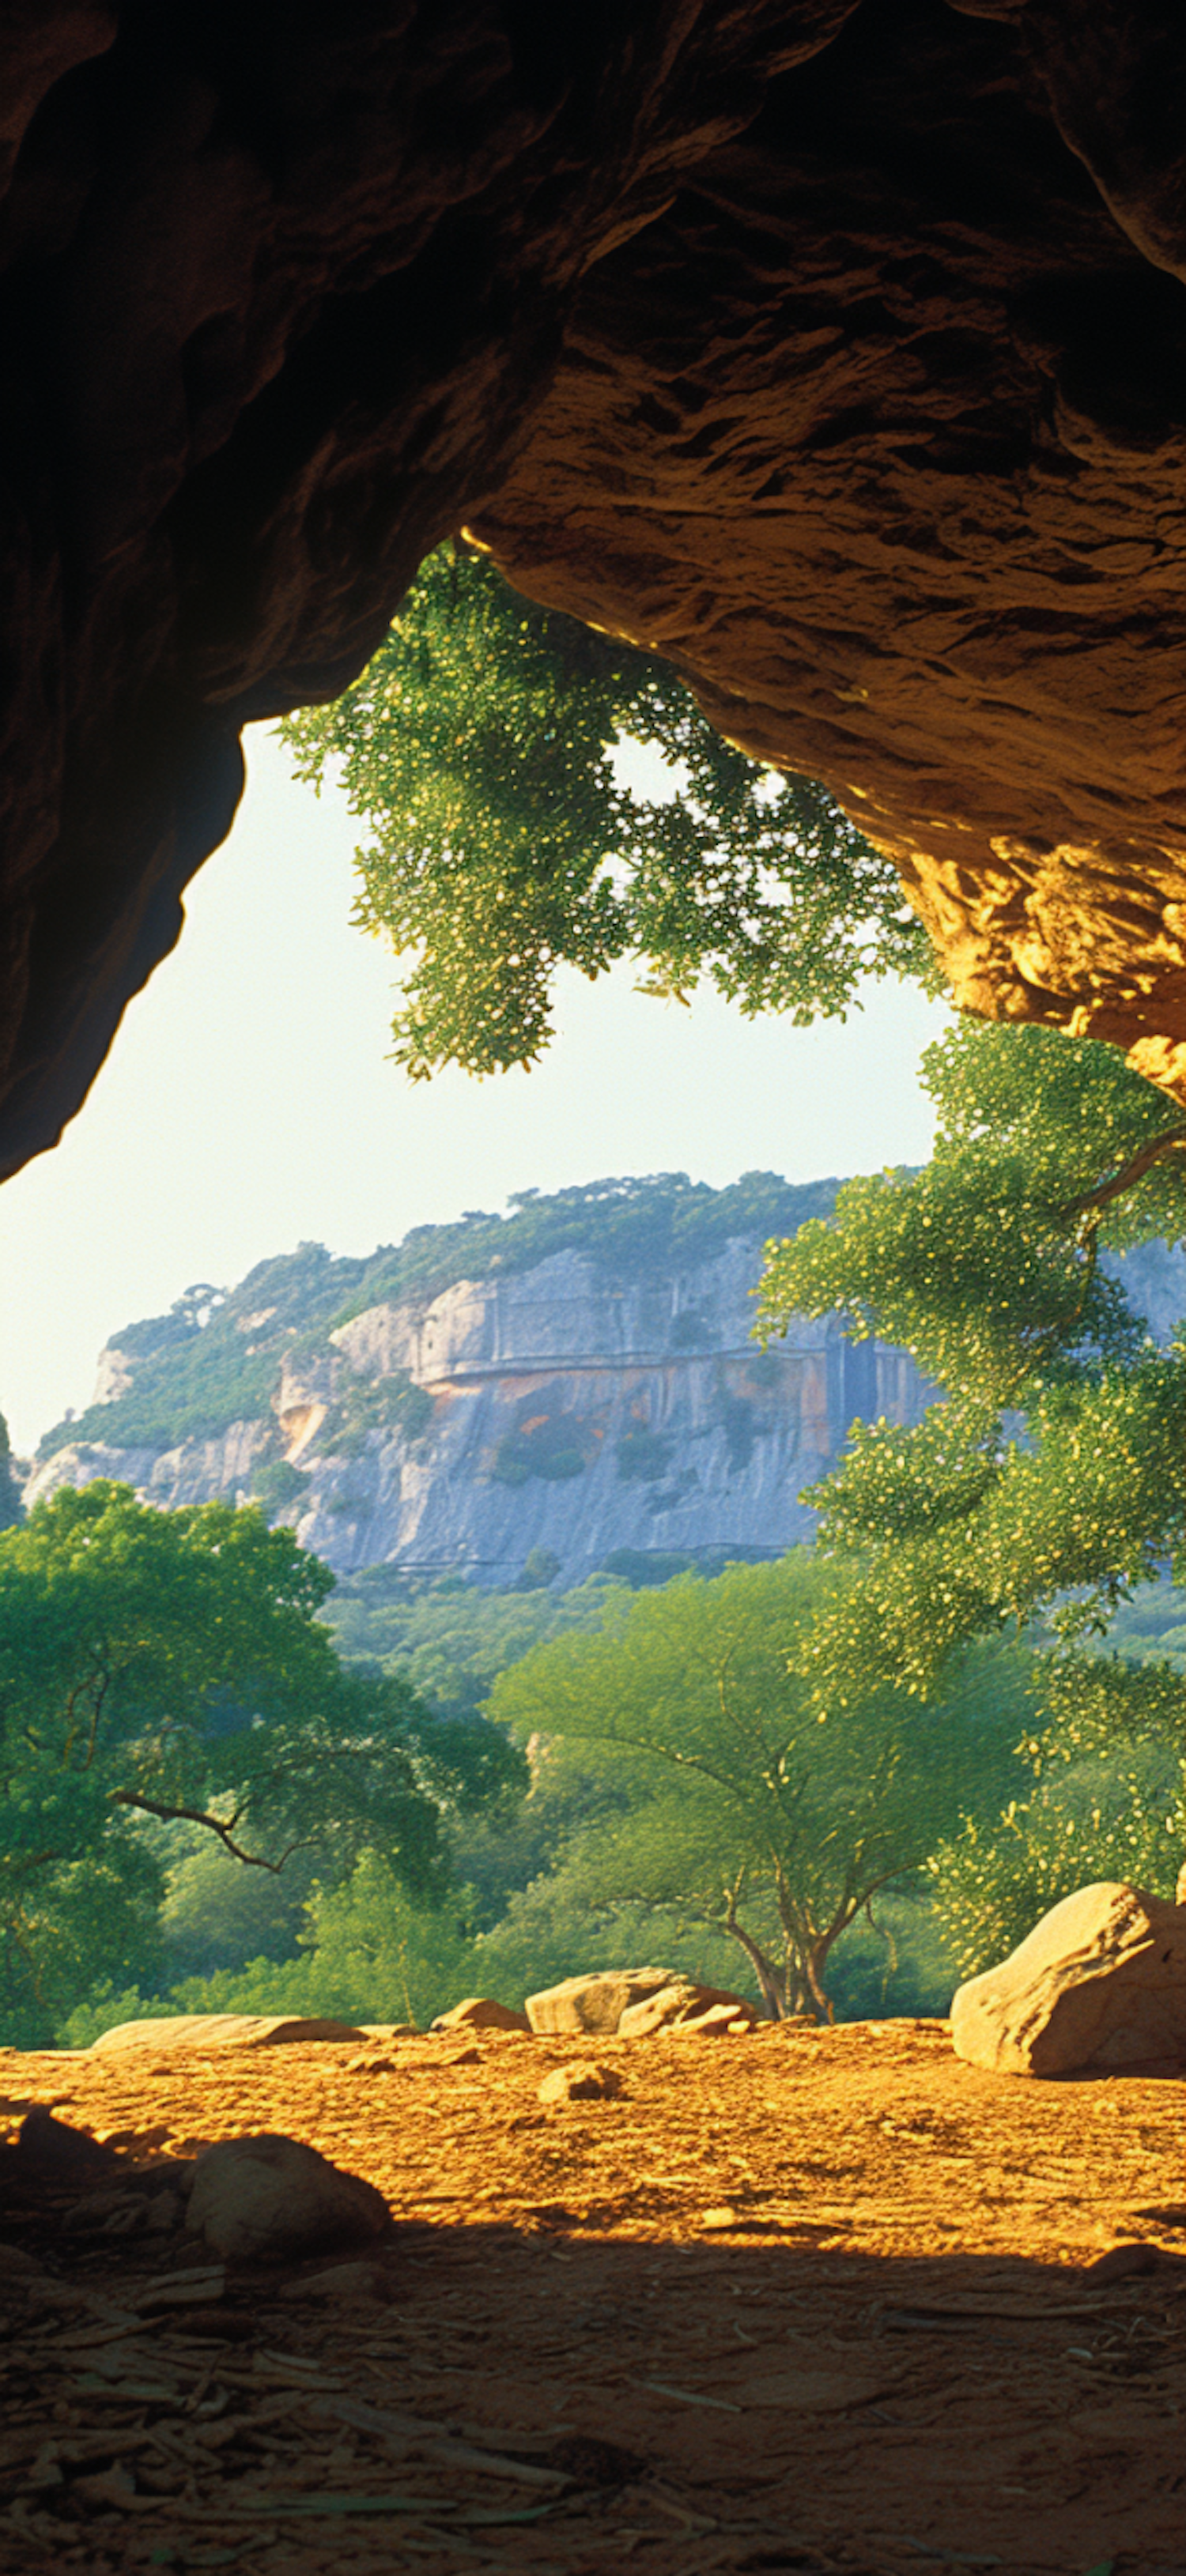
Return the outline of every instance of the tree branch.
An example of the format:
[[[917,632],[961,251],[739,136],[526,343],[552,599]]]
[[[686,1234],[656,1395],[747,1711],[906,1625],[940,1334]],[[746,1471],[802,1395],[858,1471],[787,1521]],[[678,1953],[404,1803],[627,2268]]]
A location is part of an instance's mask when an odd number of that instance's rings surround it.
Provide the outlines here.
[[[112,1803],[147,1813],[163,1821],[189,1821],[212,1831],[231,1855],[244,1865],[260,1867],[272,1874],[279,1874],[293,1852],[312,1843],[315,1837],[299,1838],[293,1841],[276,1861],[248,1853],[233,1839],[233,1826],[201,1810],[155,1801],[138,1793],[125,1790],[112,1792]]]
[[[1186,1148],[1186,1125],[1180,1123],[1147,1141],[1112,1178],[1057,1211],[1063,1219],[1085,1216],[1100,1209],[1135,1185],[1162,1156],[1173,1150]]]

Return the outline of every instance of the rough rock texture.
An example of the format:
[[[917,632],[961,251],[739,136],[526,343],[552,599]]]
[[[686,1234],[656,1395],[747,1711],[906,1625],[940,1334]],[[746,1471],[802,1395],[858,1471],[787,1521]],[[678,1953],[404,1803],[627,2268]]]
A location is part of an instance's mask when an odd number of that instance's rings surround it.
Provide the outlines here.
[[[659,1991],[625,2008],[617,2024],[617,2037],[646,2037],[660,2030],[678,2028],[715,2034],[755,2025],[761,2018],[750,2001],[729,1991],[709,1988],[682,1977],[675,1977]]]
[[[285,2285],[280,2294],[287,2300],[329,2302],[365,2302],[384,2301],[389,2294],[390,2285],[381,2265],[357,2260],[336,2265]]]
[[[516,1582],[533,1547],[546,1547],[559,1561],[561,1582],[574,1584],[618,1551],[698,1554],[710,1565],[731,1553],[775,1553],[810,1538],[815,1519],[800,1494],[835,1462],[854,1417],[915,1425],[935,1393],[905,1354],[881,1344],[847,1342],[839,1318],[798,1319],[761,1354],[750,1337],[762,1249],[759,1237],[736,1237],[713,1259],[655,1261],[643,1278],[605,1258],[558,1254],[523,1271],[462,1280],[439,1294],[374,1305],[319,1341],[305,1334],[299,1364],[282,1355],[291,1345],[278,1333],[272,1406],[215,1437],[187,1437],[150,1450],[95,1438],[68,1441],[37,1465],[23,1492],[28,1506],[62,1486],[114,1476],[165,1508],[215,1499],[248,1500],[255,1468],[283,1436],[287,1458],[308,1481],[279,1516],[340,1575],[388,1562],[416,1572],[462,1571],[480,1583]],[[1186,1305],[1186,1250],[1153,1243],[1107,1263],[1159,1343],[1169,1340]],[[340,1448],[342,1395],[381,1396],[386,1380],[403,1369],[432,1399],[431,1421],[411,1438],[400,1414]],[[564,1476],[546,1472],[557,1448],[568,1453]],[[100,1387],[114,1377],[110,1348],[100,1359]],[[138,1361],[116,1352],[133,1387]]]
[[[566,2034],[592,2032],[610,2035],[617,2034],[624,2012],[676,1982],[674,1971],[658,1968],[642,1967],[575,1976],[526,1998],[525,2008],[532,2031],[538,2034]]]
[[[623,2090],[623,2076],[617,2069],[603,2066],[592,2061],[579,2060],[552,2070],[539,2085],[537,2099],[546,2105],[561,2105],[568,2102],[618,2098]]]
[[[951,2007],[952,2041],[959,2056],[995,2072],[1053,2076],[1075,2072],[1108,2074],[1147,2064],[1186,2065],[1186,1906],[1171,1904],[1126,1883],[1101,1883],[1082,1888],[1049,1911],[1006,1961],[958,1988]]]
[[[808,1537],[814,1522],[799,1493],[835,1460],[854,1415],[916,1423],[933,1393],[904,1353],[845,1341],[839,1319],[799,1320],[762,1355],[751,1339],[761,1242],[737,1238],[716,1258],[636,1279],[577,1252],[556,1255],[519,1274],[463,1281],[436,1297],[370,1307],[282,1373],[271,1412],[253,1424],[233,1423],[220,1439],[190,1439],[158,1452],[69,1442],[37,1469],[25,1492],[28,1504],[59,1486],[115,1475],[161,1505],[250,1497],[253,1467],[281,1426],[289,1459],[309,1481],[281,1516],[340,1574],[388,1561],[415,1570],[459,1569],[486,1583],[516,1581],[533,1546],[547,1546],[571,1584],[619,1550],[779,1550]],[[357,1456],[335,1448],[333,1400],[350,1388],[376,1389],[404,1369],[434,1399],[431,1422],[411,1439],[398,1417],[369,1431]],[[566,1472],[550,1472],[560,1449]]]
[[[1186,203],[1180,142],[1186,24],[1170,0],[806,0],[650,0],[541,15],[492,0],[311,0],[280,18],[267,0],[142,9],[129,0],[16,0],[2,29],[6,531],[8,845],[2,969],[8,1167],[50,1143],[93,1077],[125,1000],[177,936],[183,884],[228,825],[240,785],[240,723],[338,688],[370,652],[421,554],[452,526],[472,521],[525,588],[668,651],[729,731],[767,756],[825,777],[898,859],[974,1007],[1073,1024],[1136,1046],[1142,1067],[1186,1088],[1186,856],[1180,742]]]
[[[255,2260],[326,2251],[380,2236],[391,2224],[385,2200],[372,2185],[340,2170],[314,2149],[281,2134],[238,2137],[211,2147],[198,2158],[186,2216],[187,2231],[201,2234],[212,2252],[226,2259]]]
[[[142,2051],[157,2055],[179,2049],[257,2048],[318,2042],[356,2042],[366,2035],[361,2028],[329,2019],[227,2014],[152,2017],[111,2027],[90,2045],[93,2054],[115,2054]]]
[[[59,2120],[43,2104],[34,2104],[22,2119],[15,2143],[4,2151],[7,2176],[38,2186],[68,2190],[76,2186],[79,2192],[104,2185],[118,2172],[120,2161],[115,2149]]]
[[[528,2032],[531,2027],[526,2014],[489,1997],[466,1998],[449,2010],[437,2016],[430,2026],[433,2034],[446,2035],[465,2030],[489,2030]]]

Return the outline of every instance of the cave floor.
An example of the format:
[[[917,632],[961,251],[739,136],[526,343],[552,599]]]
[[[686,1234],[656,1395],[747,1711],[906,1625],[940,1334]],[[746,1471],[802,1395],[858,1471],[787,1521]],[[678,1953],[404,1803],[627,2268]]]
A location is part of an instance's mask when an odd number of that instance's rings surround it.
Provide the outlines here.
[[[326,2263],[235,2269],[206,2304],[156,2307],[150,2289],[211,2261],[193,2237],[67,2233],[67,2195],[10,2199],[0,2236],[41,2258],[63,2292],[0,2342],[5,2397],[0,2569],[236,2568],[248,2576],[347,2576],[394,2568],[595,2576],[628,2565],[661,2576],[784,2569],[875,2576],[993,2567],[1027,2576],[1186,2576],[1186,2203],[1182,2082],[1151,2077],[1043,2084],[990,2076],[955,2061],[942,2023],[902,2022],[722,2039],[580,2040],[404,2036],[204,2055],[0,2054],[0,2129],[38,2102],[144,2163],[251,2130],[286,2130],[382,2188],[398,2223],[379,2254],[381,2296],[329,2304],[287,2294]],[[545,2109],[536,2097],[543,2074],[580,2058],[619,2071],[621,2095]],[[1086,2267],[1128,2238],[1159,2248],[1155,2269],[1099,2283]]]

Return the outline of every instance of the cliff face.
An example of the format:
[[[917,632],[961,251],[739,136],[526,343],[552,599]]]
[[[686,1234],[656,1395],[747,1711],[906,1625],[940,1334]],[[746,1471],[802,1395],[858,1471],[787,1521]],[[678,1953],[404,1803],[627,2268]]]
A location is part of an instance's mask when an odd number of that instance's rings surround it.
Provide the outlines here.
[[[775,1552],[810,1534],[811,1516],[797,1496],[835,1458],[853,1415],[916,1421],[930,1393],[902,1353],[845,1343],[837,1324],[799,1321],[763,1355],[749,1338],[761,1243],[741,1238],[710,1259],[643,1281],[620,1276],[588,1255],[566,1250],[513,1277],[460,1281],[433,1298],[375,1304],[318,1342],[310,1335],[283,1369],[271,1408],[221,1435],[151,1450],[66,1444],[37,1470],[26,1498],[101,1475],[124,1476],[167,1507],[212,1498],[247,1499],[260,1463],[275,1458],[279,1427],[287,1465],[308,1480],[279,1511],[306,1545],[343,1573],[384,1561],[412,1570],[465,1572],[488,1584],[515,1581],[532,1547],[549,1548],[573,1583],[620,1550]],[[127,1383],[129,1360],[102,1360],[99,1386]]]
[[[1186,826],[1181,769],[1186,17],[1160,0],[658,0],[542,13],[492,0],[313,0],[282,14],[267,0],[16,0],[0,30],[4,518],[6,851],[0,945],[4,1169],[51,1143],[100,1064],[124,1003],[179,934],[182,887],[228,826],[240,787],[239,726],[341,687],[372,651],[420,557],[459,522],[475,523],[525,589],[669,652],[723,728],[770,759],[820,775],[898,861],[972,1008],[1073,1026],[1136,1048],[1141,1069],[1186,1093]]]

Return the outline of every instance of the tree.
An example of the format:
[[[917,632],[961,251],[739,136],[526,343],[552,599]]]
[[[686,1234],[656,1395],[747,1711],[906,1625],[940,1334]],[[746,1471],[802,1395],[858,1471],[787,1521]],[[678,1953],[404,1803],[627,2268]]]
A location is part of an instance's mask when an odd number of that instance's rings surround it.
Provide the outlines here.
[[[23,1516],[21,1493],[13,1469],[11,1447],[7,1421],[0,1413],[0,1531],[18,1524]]]
[[[1119,1656],[1066,1652],[1035,1659],[1036,1713],[1047,1722],[1030,1730],[1020,1743],[1035,1785],[986,1828],[981,1819],[966,1819],[959,1833],[940,1842],[927,1864],[939,1919],[964,1976],[976,1975],[1018,1944],[1041,1914],[1086,1882],[1119,1878],[1168,1893],[1186,1836],[1186,1771],[1182,1674],[1163,1658],[1136,1665]]]
[[[481,552],[457,538],[426,561],[378,655],[336,705],[300,712],[283,727],[301,778],[319,788],[330,762],[340,762],[352,804],[372,835],[360,858],[359,926],[418,956],[394,1024],[395,1060],[420,1079],[450,1060],[477,1074],[534,1061],[550,1038],[550,988],[562,961],[594,978],[624,955],[643,961],[646,990],[682,1001],[703,974],[748,1014],[779,1009],[801,1024],[820,1014],[843,1015],[863,974],[927,973],[931,950],[895,873],[818,786],[778,776],[722,739],[668,664],[520,597]],[[638,799],[620,779],[614,753],[624,738],[654,745],[677,770],[678,790],[668,801]]]
[[[7,2027],[17,2041],[50,2035],[60,2014],[95,1980],[153,1964],[165,1855],[151,1828],[177,1820],[202,1828],[243,1865],[278,1873],[294,1853],[311,1856],[328,1883],[343,1879],[365,1848],[377,1848],[410,1892],[429,1905],[442,1897],[452,1878],[441,1818],[494,1801],[526,1777],[521,1761],[494,1729],[473,1718],[439,1722],[399,1677],[341,1667],[318,1612],[334,1582],[329,1570],[299,1549],[288,1530],[269,1530],[259,1512],[214,1503],[164,1514],[139,1503],[131,1489],[98,1480],[80,1491],[63,1489],[0,1539],[0,1811]]]
[[[746,1953],[773,2018],[806,2009],[828,2016],[828,1956],[843,1933],[877,1893],[917,1869],[962,1811],[998,1798],[1020,1722],[1024,1673],[1009,1655],[963,1658],[944,1698],[932,1705],[883,1685],[820,1704],[808,1645],[816,1623],[843,1585],[805,1550],[771,1565],[733,1567],[710,1582],[688,1574],[661,1590],[610,1599],[600,1634],[559,1636],[498,1677],[489,1707],[500,1722],[554,1740],[606,1776],[622,1803],[569,1845],[562,1872],[569,1894],[616,1904],[677,1905],[726,1932]]]
[[[1111,1050],[1043,1031],[964,1027],[929,1051],[925,1076],[940,1114],[935,1156],[926,1169],[847,1184],[830,1225],[812,1221],[770,1254],[762,1298],[768,1330],[794,1312],[846,1312],[854,1338],[876,1332],[907,1347],[946,1392],[917,1429],[857,1425],[841,1467],[808,1496],[821,1511],[820,1546],[854,1577],[813,1638],[821,1694],[846,1672],[853,1688],[878,1672],[923,1695],[936,1688],[951,1652],[966,1640],[1048,1616],[1059,1646],[1036,1670],[1048,1728],[1028,1739],[1042,1781],[1037,1795],[1009,1808],[993,1845],[977,1824],[943,1854],[936,1884],[966,1958],[1015,1932],[1027,1909],[1091,1875],[1091,1859],[1147,1866],[1172,1884],[1170,1834],[1182,1832],[1181,1769],[1185,1740],[1181,1678],[1165,1663],[1142,1703],[1140,1758],[1132,1768],[1134,1703],[1123,1663],[1083,1651],[1136,1587],[1186,1563],[1186,1344],[1157,1348],[1100,1257],[1153,1238],[1178,1239],[1186,1222],[1186,1123]],[[1111,1762],[1134,1821],[1151,1799],[1157,1827],[1124,1832],[1117,1795],[1101,1786],[1100,1765]]]

